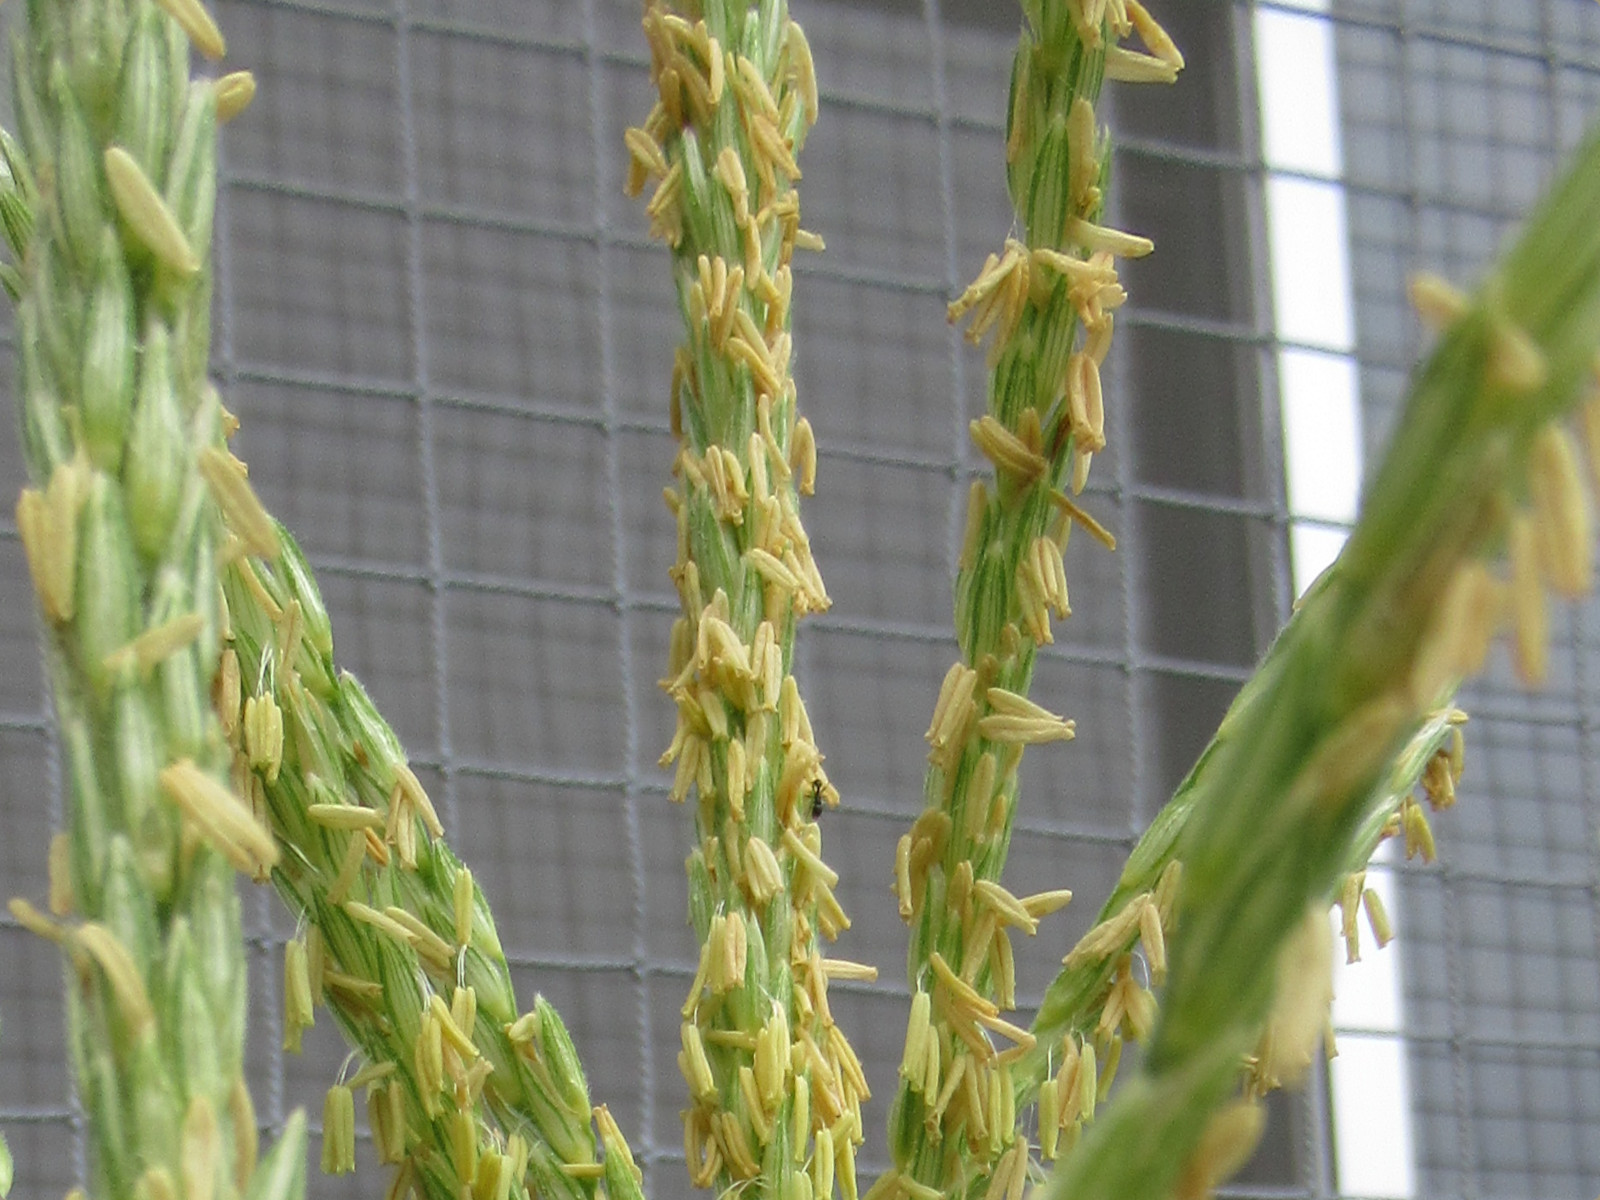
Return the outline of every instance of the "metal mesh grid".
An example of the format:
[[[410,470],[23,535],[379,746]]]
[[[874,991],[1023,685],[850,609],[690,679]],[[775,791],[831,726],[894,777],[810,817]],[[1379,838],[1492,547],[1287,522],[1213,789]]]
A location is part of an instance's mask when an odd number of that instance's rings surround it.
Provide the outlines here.
[[[690,836],[654,760],[670,736],[671,709],[654,690],[675,605],[665,577],[674,535],[656,495],[672,455],[663,402],[677,319],[664,257],[621,192],[621,134],[650,104],[635,0],[222,0],[216,15],[262,92],[224,139],[215,366],[265,502],[298,533],[319,572],[344,664],[362,677],[418,762],[455,843],[490,895],[522,1000],[541,990],[563,1011],[602,1099],[634,1140],[652,1197],[684,1196],[674,1013],[693,969],[681,864]],[[801,680],[845,807],[825,821],[825,847],[855,924],[839,951],[881,967],[881,984],[840,988],[835,1003],[877,1092],[861,1170],[877,1168],[904,1016],[904,932],[884,894],[895,838],[920,805],[923,728],[951,653],[949,587],[985,372],[943,322],[943,303],[1009,231],[999,142],[1015,10],[980,0],[809,1],[800,6],[823,83],[823,117],[804,155],[806,213],[830,250],[803,263],[796,293],[797,381],[821,442],[820,490],[805,512],[836,607],[801,630]],[[1115,557],[1080,539],[1066,561],[1076,610],[1039,666],[1036,696],[1079,719],[1073,747],[1030,755],[1009,882],[1018,890],[1071,885],[1081,899],[1017,954],[1027,1003],[1110,886],[1132,837],[1189,765],[1285,608],[1285,530],[1262,257],[1247,4],[1168,0],[1161,12],[1192,64],[1177,92],[1123,89],[1107,108],[1120,139],[1112,202],[1161,252],[1128,272],[1133,298],[1108,375],[1113,450],[1098,461],[1089,502],[1121,538]],[[1405,874],[1413,1071],[1430,1192],[1470,1195],[1565,1187],[1599,1115],[1594,917],[1592,745],[1580,712],[1592,637],[1586,612],[1574,676],[1531,705],[1491,681],[1495,702],[1538,714],[1493,735],[1479,717],[1469,798],[1442,834],[1458,858],[1446,874]],[[1348,82],[1344,91],[1369,429],[1401,382],[1415,334],[1395,310],[1402,246],[1465,278],[1472,242],[1522,204],[1532,181],[1472,177],[1494,215],[1421,204],[1410,181],[1381,183],[1361,173],[1419,169],[1393,112]],[[19,1195],[59,1195],[82,1167],[64,1064],[55,952],[0,920],[0,1113],[19,1162]],[[1531,34],[1488,3],[1444,39],[1418,39],[1416,22],[1448,19],[1443,5],[1346,5],[1338,19],[1346,72],[1360,38],[1392,91],[1382,46],[1435,45],[1429,80],[1498,89],[1502,69],[1442,61],[1444,51],[1508,58],[1561,78],[1537,97],[1568,143],[1594,103],[1596,29],[1566,19],[1579,0],[1545,4]],[[56,787],[29,594],[14,527],[0,522],[0,798],[10,819],[0,858],[7,893],[39,893]],[[278,1052],[278,969],[289,922],[270,893],[247,894],[256,997],[249,1070],[264,1124],[318,1101],[343,1048],[324,1020],[297,1059]],[[1329,1194],[1327,1131],[1316,1094],[1274,1103],[1273,1137],[1243,1181],[1252,1196]],[[1483,1120],[1510,1134],[1456,1173],[1478,1087],[1496,1099]],[[1466,961],[1459,928],[1471,919],[1476,950],[1555,984],[1507,983],[1504,970]],[[377,1195],[383,1181],[368,1167],[349,1180],[313,1180],[318,1197]],[[1470,175],[1462,132],[1440,126],[1435,170]],[[0,493],[13,494],[24,477],[9,422],[0,433]]]
[[[1405,1031],[1413,1092],[1419,1194],[1473,1196],[1587,1196],[1600,1180],[1600,970],[1596,827],[1597,606],[1592,600],[1573,611],[1556,611],[1550,685],[1531,697],[1519,689],[1503,652],[1461,700],[1473,716],[1462,802],[1441,825],[1442,870],[1400,871]],[[1424,342],[1404,299],[1403,279],[1424,267],[1461,281],[1473,280],[1595,114],[1600,92],[1600,14],[1591,6],[1560,0],[1514,5],[1447,0],[1335,0],[1359,363],[1369,450],[1386,438],[1410,363]]]

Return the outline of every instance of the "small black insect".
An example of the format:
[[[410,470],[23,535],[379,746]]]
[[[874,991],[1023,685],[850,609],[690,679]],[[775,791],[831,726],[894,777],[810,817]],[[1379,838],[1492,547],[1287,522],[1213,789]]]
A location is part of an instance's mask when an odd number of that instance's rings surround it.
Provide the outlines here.
[[[813,821],[817,820],[823,812],[824,804],[822,779],[813,780],[811,792],[811,817]]]

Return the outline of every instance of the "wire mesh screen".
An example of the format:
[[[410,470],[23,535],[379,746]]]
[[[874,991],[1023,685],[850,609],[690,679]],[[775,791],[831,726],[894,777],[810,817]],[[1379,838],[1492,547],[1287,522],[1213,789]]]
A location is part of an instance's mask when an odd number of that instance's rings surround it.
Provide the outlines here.
[[[216,16],[262,90],[224,137],[214,366],[258,490],[309,551],[334,620],[337,652],[395,725],[494,909],[522,1002],[543,991],[564,1014],[602,1100],[634,1142],[652,1197],[684,1196],[676,1013],[694,970],[682,868],[692,835],[655,760],[672,734],[672,707],[656,688],[677,603],[667,578],[675,532],[659,497],[673,456],[665,399],[678,322],[666,258],[622,189],[622,134],[651,104],[636,0],[223,0]],[[896,839],[921,806],[924,728],[953,653],[950,591],[967,482],[982,467],[965,430],[984,402],[984,363],[945,325],[944,305],[1010,230],[1001,133],[1017,16],[1009,3],[795,0],[818,61],[823,115],[803,155],[805,216],[830,247],[797,267],[795,334],[800,405],[818,429],[821,477],[804,512],[835,607],[802,625],[797,660],[818,740],[845,804],[824,819],[824,846],[853,924],[838,952],[881,968],[877,985],[838,985],[834,1003],[877,1093],[860,1170],[884,1166],[883,1124],[905,1027],[904,932],[887,891]],[[1016,892],[1070,886],[1080,898],[1017,952],[1024,1006],[1033,1002],[1115,878],[1131,841],[1189,765],[1287,608],[1283,502],[1249,57],[1250,5],[1168,0],[1160,12],[1191,63],[1178,90],[1122,90],[1104,108],[1119,136],[1112,200],[1120,223],[1157,238],[1158,254],[1126,272],[1133,298],[1107,372],[1111,449],[1097,460],[1086,503],[1120,536],[1116,555],[1075,538],[1066,565],[1075,610],[1039,663],[1035,696],[1079,721],[1075,744],[1029,754],[1008,883]],[[1583,1129],[1600,1126],[1592,761],[1584,679],[1597,638],[1585,613],[1554,687],[1530,703],[1494,675],[1477,696],[1469,799],[1440,830],[1455,859],[1444,872],[1405,873],[1408,1024],[1424,1181],[1439,1196],[1594,1192],[1600,1169]],[[1346,4],[1339,20],[1364,388],[1374,442],[1402,382],[1416,333],[1396,311],[1401,263],[1428,261],[1466,279],[1594,105],[1598,34],[1579,0],[1550,0],[1531,35],[1483,17],[1438,39],[1391,6]],[[66,1073],[55,949],[0,921],[0,1108],[25,1196],[61,1194],[81,1173],[81,1138]],[[22,552],[12,524],[0,524],[0,867],[8,893],[42,894],[45,844],[58,812],[53,746]],[[296,1058],[278,1050],[282,946],[293,925],[272,894],[246,894],[254,990],[250,1076],[264,1126],[304,1103],[314,1115],[345,1051],[325,1018]],[[1328,1128],[1318,1089],[1274,1103],[1270,1140],[1242,1181],[1250,1195],[1328,1195]],[[1442,89],[1523,89],[1524,124]],[[366,1166],[350,1179],[313,1181],[316,1196],[378,1196],[386,1181]],[[0,492],[14,496],[24,474],[9,421],[0,434]]]
[[[1473,716],[1463,802],[1444,826],[1442,870],[1401,871],[1404,1024],[1413,1091],[1419,1194],[1485,1196],[1588,1196],[1600,1182],[1600,960],[1597,956],[1596,728],[1600,608],[1592,602],[1556,612],[1550,682],[1538,694],[1521,691],[1504,652],[1461,699]],[[1509,5],[1443,0],[1335,0],[1357,339],[1369,454],[1375,454],[1391,427],[1408,368],[1424,341],[1403,297],[1405,273],[1425,267],[1461,281],[1474,279],[1594,117],[1600,95],[1600,11],[1565,0]]]

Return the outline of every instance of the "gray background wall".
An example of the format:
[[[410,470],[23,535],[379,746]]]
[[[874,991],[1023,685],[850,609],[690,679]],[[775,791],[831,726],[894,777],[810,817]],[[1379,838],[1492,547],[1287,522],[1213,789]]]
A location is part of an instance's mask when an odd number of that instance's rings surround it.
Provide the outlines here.
[[[542,989],[566,1015],[591,1075],[645,1162],[652,1197],[684,1196],[674,1012],[693,972],[680,869],[691,835],[654,762],[670,735],[671,709],[655,689],[674,606],[666,575],[673,534],[658,497],[672,454],[663,397],[678,326],[663,251],[645,239],[639,205],[622,197],[621,133],[651,102],[634,0],[227,0],[216,7],[232,55],[262,86],[254,107],[227,131],[219,232],[216,368],[259,490],[309,550],[334,617],[339,657],[364,679],[420,764],[454,843],[489,892],[523,999]],[[838,951],[881,967],[878,985],[839,988],[835,1003],[878,1093],[862,1171],[882,1165],[882,1125],[904,1026],[904,933],[887,892],[894,840],[919,809],[924,727],[952,647],[949,592],[966,481],[981,465],[964,432],[983,400],[983,362],[946,327],[942,308],[1011,229],[1000,155],[1004,95],[1018,20],[1010,3],[810,0],[794,6],[815,47],[823,114],[803,157],[806,219],[829,243],[796,280],[797,380],[821,447],[819,493],[804,511],[836,607],[801,629],[801,682],[844,807],[825,822],[825,849],[854,924]],[[1106,109],[1119,135],[1112,198],[1120,223],[1156,237],[1159,252],[1126,273],[1133,296],[1108,373],[1112,450],[1097,460],[1089,503],[1122,540],[1115,556],[1076,539],[1066,561],[1075,612],[1041,662],[1035,696],[1079,721],[1075,744],[1029,755],[1012,887],[1072,886],[1080,899],[1018,953],[1024,1003],[1034,1000],[1108,888],[1133,837],[1187,767],[1288,606],[1285,529],[1249,34],[1253,4],[1168,0],[1157,7],[1191,64],[1177,89],[1121,89]],[[1446,868],[1404,872],[1408,1021],[1425,1195],[1588,1195],[1599,1189],[1600,974],[1597,970],[1593,705],[1584,685],[1597,641],[1589,610],[1564,625],[1554,687],[1531,701],[1509,689],[1500,665],[1477,693],[1466,799],[1439,827]],[[1337,2],[1363,385],[1375,447],[1417,341],[1397,299],[1404,265],[1427,263],[1468,279],[1600,94],[1600,25],[1592,2],[1365,4]],[[64,1068],[55,953],[0,919],[0,1118],[18,1158],[18,1195],[60,1195],[74,1180],[80,1141]],[[44,848],[58,807],[28,585],[13,525],[0,519],[0,880],[6,893],[42,894]],[[324,1021],[299,1059],[276,1051],[283,914],[267,892],[245,898],[258,1007],[250,1064],[263,1119],[319,1102],[343,1047]],[[1271,1140],[1240,1186],[1252,1197],[1332,1194],[1321,1085],[1275,1104]],[[315,1196],[379,1196],[383,1178],[367,1168],[350,1180],[313,1180]],[[0,429],[0,494],[14,495],[23,478],[10,422]]]

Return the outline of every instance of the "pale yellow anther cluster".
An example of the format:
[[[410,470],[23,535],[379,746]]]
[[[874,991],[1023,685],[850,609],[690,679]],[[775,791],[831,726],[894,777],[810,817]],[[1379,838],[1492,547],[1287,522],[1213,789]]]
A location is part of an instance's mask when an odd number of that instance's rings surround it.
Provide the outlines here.
[[[1547,589],[1566,599],[1576,599],[1590,590],[1594,571],[1593,504],[1579,463],[1586,458],[1590,485],[1600,484],[1600,360],[1597,356],[1578,414],[1579,437],[1557,422],[1546,423],[1533,433],[1520,497],[1507,497],[1502,523],[1508,578],[1501,579],[1480,559],[1460,562],[1441,592],[1435,618],[1416,657],[1411,680],[1411,697],[1420,704],[1431,703],[1458,679],[1480,670],[1495,633],[1509,625],[1514,666],[1525,685],[1538,687],[1547,676],[1549,623]],[[1516,396],[1541,387],[1548,375],[1542,352],[1501,305],[1497,284],[1484,289],[1489,349],[1486,383]],[[1423,322],[1440,333],[1478,315],[1471,298],[1436,276],[1421,273],[1410,280],[1409,294]],[[1431,840],[1407,827],[1408,844],[1431,851]],[[1442,794],[1436,783],[1429,796]]]
[[[1339,896],[1341,936],[1344,943],[1347,963],[1354,963],[1360,960],[1360,937],[1358,927],[1358,915],[1364,910],[1369,926],[1380,950],[1387,946],[1394,936],[1387,912],[1379,893],[1366,885],[1366,870],[1347,875]]]
[[[820,249],[814,235],[804,234],[798,229],[798,205],[790,185],[801,177],[790,132],[799,117],[809,126],[817,117],[818,99],[809,46],[797,23],[786,23],[783,78],[770,81],[747,56],[721,44],[702,19],[693,23],[661,3],[647,6],[643,24],[652,54],[651,74],[660,98],[642,126],[628,130],[624,138],[631,160],[626,192],[636,196],[652,179],[656,186],[646,210],[652,220],[651,233],[676,248],[682,237],[684,163],[670,161],[664,147],[685,126],[709,131],[714,113],[730,90],[736,97],[744,152],[730,148],[715,163],[718,178],[734,198],[737,226],[754,261],[746,260],[752,276],[758,274],[762,227],[770,220],[778,222],[789,242]],[[753,168],[758,190],[756,209],[752,210],[747,168]],[[776,82],[782,99],[772,94]]]
[[[864,1071],[827,1003],[830,978],[871,979],[873,969],[821,956],[816,945],[850,927],[834,892],[839,876],[824,862],[817,815],[838,801],[791,668],[795,619],[831,605],[797,506],[815,487],[818,447],[810,424],[796,412],[790,313],[795,249],[821,249],[821,240],[799,226],[797,150],[819,107],[809,47],[781,3],[694,6],[692,18],[661,2],[648,3],[643,21],[659,98],[643,125],[626,132],[630,195],[655,185],[646,207],[652,233],[670,246],[688,337],[673,358],[669,424],[679,444],[666,500],[677,524],[677,560],[671,572],[683,610],[672,631],[665,690],[677,707],[677,727],[660,763],[674,768],[672,799],[693,804],[700,844],[689,858],[691,910],[703,947],[682,1015],[679,1062],[691,1100],[683,1116],[688,1173],[696,1186],[754,1186],[781,1200],[856,1199],[855,1152],[862,1138],[861,1104],[869,1094]]]
[[[75,575],[77,564],[77,527],[89,480],[89,465],[84,455],[56,467],[44,489],[23,488],[16,506],[16,521],[41,611],[51,622],[62,625],[72,620],[75,610]]]
[[[1158,982],[1165,972],[1166,954],[1164,930],[1170,928],[1182,874],[1182,865],[1174,860],[1164,869],[1154,890],[1134,895],[1114,914],[1090,928],[1063,960],[1063,965],[1070,967],[1086,962],[1109,959],[1121,954],[1137,940],[1142,942],[1153,979]]]
[[[1285,1085],[1293,1086],[1303,1080],[1318,1050],[1333,1047],[1331,1005],[1333,999],[1331,935],[1325,904],[1313,902],[1279,952],[1276,967],[1277,983],[1275,1000],[1254,1052],[1246,1057],[1245,1098],[1256,1099]]]
[[[1462,729],[1468,714],[1451,706],[1434,714],[1448,730],[1444,741],[1429,754],[1413,784],[1405,788],[1379,830],[1379,839],[1401,838],[1406,859],[1421,857],[1426,864],[1434,861],[1436,854],[1434,837],[1423,801],[1433,813],[1453,808],[1463,771],[1465,743]],[[1365,869],[1347,874],[1337,898],[1341,913],[1341,935],[1345,943],[1347,961],[1354,962],[1360,958],[1357,912],[1364,908],[1370,928],[1380,948],[1392,940],[1393,932],[1380,895],[1365,885]]]
[[[990,687],[985,690],[987,713],[978,718],[975,728],[979,737],[997,745],[1025,745],[1072,739],[1075,734],[1075,723],[1052,713],[1023,696],[1000,687]]]
[[[999,1016],[998,1006],[978,993],[967,980],[954,972],[937,952],[930,960],[933,987],[914,992],[900,1074],[907,1088],[924,1099],[926,1132],[937,1138],[946,1125],[964,1130],[967,1144],[981,1143],[990,1156],[1000,1157],[1015,1140],[1014,1090],[1010,1064],[1033,1043],[1029,1034]],[[878,1179],[870,1196],[920,1196],[933,1189],[902,1171]],[[997,1032],[1012,1044],[998,1052],[989,1037]]]
[[[1047,1072],[1039,1089],[1041,1154],[1048,1160],[1076,1145],[1084,1123],[1094,1118],[1096,1101],[1104,1098],[1116,1076],[1126,1039],[1145,1042],[1155,1025],[1157,1002],[1151,989],[1164,981],[1167,970],[1166,935],[1172,929],[1182,870],[1175,860],[1163,870],[1153,890],[1132,895],[1117,911],[1091,928],[1062,961],[1066,969],[1099,968],[1107,980],[1095,997],[1081,1033],[1069,1029],[1059,1043],[1060,1062],[1053,1073]],[[1142,968],[1135,964],[1134,950],[1142,954]]]
[[[1080,1133],[1084,1122],[1093,1119],[1102,1091],[1098,1057],[1094,1042],[1081,1040],[1077,1035],[1068,1033],[1059,1045],[1060,1062],[1058,1068],[1040,1085],[1038,1101],[1038,1125],[1040,1156],[1046,1162],[1054,1160],[1062,1151],[1071,1149]],[[1107,1083],[1114,1075],[1114,1070],[1106,1073]]]
[[[1066,239],[1093,250],[1085,259],[1048,247],[1028,251],[1021,243],[1009,241],[1004,257],[990,256],[979,275],[948,309],[952,322],[971,313],[967,336],[976,345],[992,330],[991,365],[1014,336],[1028,307],[1043,308],[1059,280],[1067,283],[1066,297],[1084,332],[1081,346],[1066,358],[1059,391],[1068,400],[1067,419],[1047,448],[1052,459],[1061,451],[1060,439],[1070,435],[1074,449],[1073,490],[1081,491],[1087,478],[1089,457],[1105,447],[1103,392],[1100,372],[1111,345],[1115,311],[1126,302],[1126,293],[1119,283],[1113,255],[1148,255],[1154,248],[1148,240],[1117,233],[1073,217]],[[1044,435],[1037,409],[1029,408],[1022,415],[1023,425],[1013,432],[988,415],[971,423],[973,440],[996,467],[1016,474],[1023,486],[1037,481],[1046,471]],[[1080,99],[1074,112],[1093,113],[1087,101]],[[1096,207],[1101,201],[1094,187],[1085,200]]]
[[[266,512],[248,482],[248,471],[243,462],[229,452],[214,446],[206,446],[198,452],[198,466],[232,533],[242,542],[244,551],[269,559],[275,558],[279,551],[279,540],[276,526]]]
[[[239,794],[248,798],[253,812],[264,822],[268,812],[267,790],[276,784],[283,764],[287,738],[295,739],[294,756],[299,762],[315,762],[313,743],[328,709],[308,688],[302,672],[322,673],[315,648],[303,642],[303,611],[297,598],[280,604],[262,577],[263,565],[247,560],[236,563],[236,574],[271,626],[275,635],[264,661],[270,668],[270,684],[264,689],[246,691],[241,682],[238,652],[231,644],[224,651],[212,697],[234,757],[234,778]],[[417,859],[417,827],[420,822],[430,837],[442,837],[443,828],[429,798],[407,763],[385,758],[380,769],[387,772],[388,804],[381,810],[333,799],[305,806],[310,821],[345,838],[342,865],[329,890],[328,900],[342,905],[362,865],[369,858],[380,867],[388,865],[391,848],[404,868],[414,870]],[[275,552],[280,545],[277,526],[262,512],[262,543],[268,531]],[[242,471],[227,469],[227,476],[242,479]]]
[[[1056,522],[1050,534],[1036,538],[1031,553],[1025,555],[1017,567],[1016,586],[1025,632],[1039,645],[1052,644],[1054,640],[1048,617],[1051,613],[1060,621],[1070,616],[1071,610],[1063,560],[1064,544],[1071,524],[1063,519]]]
[[[261,880],[278,858],[278,850],[269,833],[252,812],[243,805],[237,795],[191,761],[184,759],[163,768],[159,776],[161,787],[188,820],[197,834],[227,859],[239,871]]]

